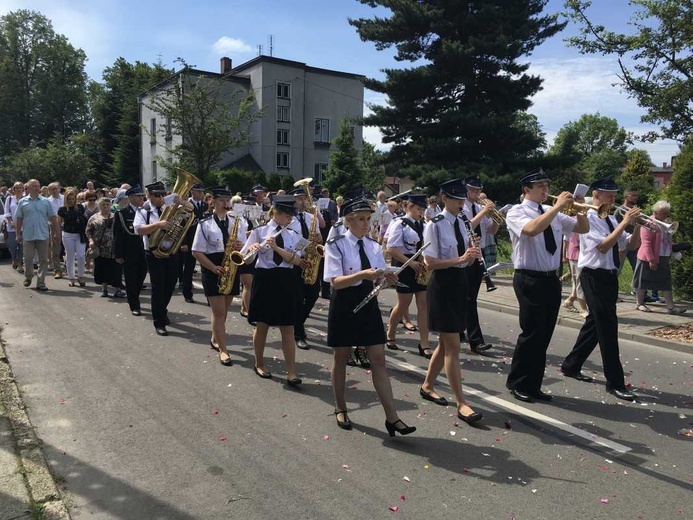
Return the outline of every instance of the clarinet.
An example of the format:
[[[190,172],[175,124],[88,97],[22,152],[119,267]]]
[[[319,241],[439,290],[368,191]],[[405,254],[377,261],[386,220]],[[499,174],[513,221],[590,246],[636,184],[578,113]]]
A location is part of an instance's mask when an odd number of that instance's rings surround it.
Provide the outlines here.
[[[468,233],[469,237],[470,244],[474,247],[480,247],[480,238],[474,232],[471,226],[471,223],[465,214],[461,211],[461,216]],[[487,290],[485,291],[490,292],[495,291],[497,288],[489,276],[484,258],[482,254],[479,260],[483,271],[482,278],[485,282]]]

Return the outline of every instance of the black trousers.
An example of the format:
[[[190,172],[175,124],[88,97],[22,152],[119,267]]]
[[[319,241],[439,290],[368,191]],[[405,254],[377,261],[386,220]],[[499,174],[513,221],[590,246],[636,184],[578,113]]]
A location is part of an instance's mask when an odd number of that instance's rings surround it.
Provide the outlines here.
[[[567,372],[576,372],[581,370],[584,363],[599,343],[607,387],[618,389],[625,389],[624,371],[620,361],[618,338],[618,322],[616,305],[618,296],[618,273],[610,270],[582,268],[580,279],[590,313],[581,329],[575,344],[571,352],[562,363],[562,369]]]
[[[162,259],[156,257],[150,253],[147,253],[147,261],[151,285],[151,299],[152,315],[155,327],[165,327],[167,318],[167,307],[174,292],[178,276],[179,262],[176,255]]]
[[[483,276],[483,268],[478,261],[466,268],[467,276],[467,292],[466,327],[467,336],[471,347],[476,347],[485,344],[479,321],[477,302],[478,295]]]
[[[545,370],[547,349],[555,327],[561,301],[561,285],[555,270],[549,274],[520,270],[516,270],[513,280],[513,285],[519,305],[519,320],[521,331],[518,337],[507,382],[508,388],[531,393],[540,390]]]
[[[320,294],[321,286],[319,278],[313,285],[306,285],[301,278],[302,269],[295,268],[296,274],[298,278],[298,290],[302,293],[299,299],[301,303],[297,316],[297,320],[294,325],[294,335],[296,339],[306,339],[305,324]]]
[[[147,264],[145,260],[137,261],[129,261],[125,259],[123,266],[126,293],[129,306],[131,311],[140,310],[141,308],[139,296],[145,279],[147,274]]]
[[[193,299],[193,275],[196,264],[196,260],[191,251],[183,252],[179,252],[180,264],[180,272],[179,277],[184,299]]]

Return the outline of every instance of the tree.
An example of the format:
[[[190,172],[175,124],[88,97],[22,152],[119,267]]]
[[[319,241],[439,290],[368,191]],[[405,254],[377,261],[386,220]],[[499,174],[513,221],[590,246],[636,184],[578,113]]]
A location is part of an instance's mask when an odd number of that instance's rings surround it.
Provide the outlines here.
[[[525,125],[518,124],[518,115],[531,107],[530,98],[541,89],[542,78],[525,73],[530,65],[525,58],[538,45],[564,28],[565,23],[557,23],[557,15],[541,15],[547,0],[426,0],[359,0],[370,7],[387,7],[392,14],[389,18],[353,19],[349,22],[355,26],[362,40],[374,42],[378,51],[396,47],[396,62],[413,62],[412,68],[384,69],[386,80],[366,79],[366,87],[387,96],[388,106],[371,106],[373,114],[365,118],[364,124],[381,127],[384,142],[393,144],[389,157],[413,175],[442,170],[452,171],[463,165],[492,167],[492,174],[506,170],[516,162],[526,160],[542,143],[541,136]]]
[[[294,184],[295,180],[292,175],[288,174],[283,175],[281,179],[281,183],[280,188],[288,192],[294,188]]]
[[[626,161],[626,150],[630,138],[627,132],[619,126],[615,119],[602,116],[598,114],[584,114],[576,121],[569,122],[560,129],[547,155],[554,164],[571,180],[576,174],[580,176],[579,181],[588,184],[597,179],[609,177],[615,178]],[[561,186],[564,188],[572,191],[572,187]]]
[[[276,191],[281,189],[282,178],[278,173],[272,172],[267,178],[267,188],[271,191]]]
[[[165,143],[166,150],[174,157],[171,164],[159,158],[161,166],[172,171],[177,167],[183,168],[201,178],[205,178],[219,161],[225,151],[245,145],[249,140],[249,124],[262,116],[261,112],[256,109],[255,98],[251,90],[239,89],[229,83],[222,77],[211,77],[193,74],[185,63],[183,70],[166,86],[153,93],[151,100],[147,107],[156,112],[164,122],[170,121],[170,130],[165,122],[161,125],[162,133],[171,133],[182,137],[182,142],[172,147]]]
[[[693,97],[693,63],[690,58],[691,46],[693,39],[693,13],[690,0],[630,0],[630,4],[639,8],[631,17],[629,25],[634,28],[632,34],[615,33],[591,21],[586,14],[592,2],[584,0],[567,0],[565,5],[568,10],[567,14],[581,27],[579,36],[567,39],[569,43],[584,53],[616,56],[620,71],[618,84],[648,112],[640,121],[660,125],[660,136],[679,140],[693,132],[693,107],[690,102]],[[648,137],[655,138],[658,134],[650,133]]]
[[[84,71],[85,53],[80,49],[75,49],[64,36],[55,33],[49,20],[39,13],[27,10],[18,10],[0,17],[0,107],[0,153],[7,154],[15,149],[29,146],[33,143],[44,145],[57,135],[64,140],[85,127],[87,111],[86,102],[86,75]]]
[[[255,183],[253,172],[236,168],[231,168],[227,169],[214,171],[214,174],[219,185],[227,186],[232,193],[246,193],[250,192]]]
[[[374,192],[381,190],[384,185],[386,176],[384,163],[386,159],[386,154],[376,149],[374,145],[363,140],[361,152],[362,174],[364,186]]]
[[[363,175],[357,151],[354,142],[353,122],[347,116],[341,120],[338,134],[333,143],[336,149],[329,155],[329,165],[325,175],[323,184],[334,194],[343,194],[350,188],[363,182]]]
[[[651,159],[647,151],[639,149],[634,149],[627,152],[627,160],[625,165],[618,178],[618,184],[622,189],[629,188],[637,189],[641,201],[647,201],[651,194],[655,192],[653,178],[650,169],[652,165]]]

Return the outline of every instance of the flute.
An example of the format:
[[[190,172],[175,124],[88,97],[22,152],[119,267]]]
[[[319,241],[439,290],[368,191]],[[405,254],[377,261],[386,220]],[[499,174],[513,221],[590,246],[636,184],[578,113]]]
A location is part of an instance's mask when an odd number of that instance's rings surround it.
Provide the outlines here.
[[[356,313],[368,303],[372,299],[378,295],[381,290],[391,285],[386,281],[384,281],[379,284],[375,286],[371,292],[354,308],[353,313]],[[421,255],[426,248],[430,246],[430,242],[424,245],[411,257],[400,267],[395,272],[394,274],[398,275],[407,268],[409,264]]]
[[[290,229],[288,226],[282,228],[274,233],[268,237],[262,242],[261,242],[259,247],[255,249],[251,252],[246,253],[243,257],[243,262],[248,263],[257,254],[259,250],[267,246],[267,244],[270,238],[275,238],[277,237],[286,231]]]

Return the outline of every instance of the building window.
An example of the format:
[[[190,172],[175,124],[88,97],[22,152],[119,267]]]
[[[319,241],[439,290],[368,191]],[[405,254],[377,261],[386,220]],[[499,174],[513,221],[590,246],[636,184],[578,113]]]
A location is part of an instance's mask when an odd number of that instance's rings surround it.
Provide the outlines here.
[[[323,182],[325,172],[328,168],[328,163],[315,163],[314,168],[314,177],[316,184],[321,185]]]
[[[290,122],[290,117],[289,119],[290,111],[290,107],[286,106],[282,106],[280,105],[278,106],[277,107],[277,121],[282,122]]]
[[[314,142],[321,143],[329,143],[329,129],[330,123],[329,119],[319,118],[315,118],[315,125]]]
[[[152,180],[155,181],[157,180],[157,162],[158,161],[154,160],[151,162],[152,176]]]
[[[165,138],[167,142],[172,140],[172,129],[171,118],[167,116],[166,120],[166,124],[165,128],[166,132],[165,134]]]
[[[155,144],[156,142],[156,118],[151,118],[150,121],[150,144]]]
[[[279,168],[288,169],[289,167],[289,153],[285,152],[277,152],[276,157],[276,167]]]
[[[277,143],[275,144],[282,145],[289,145],[289,130],[286,130],[281,129],[277,130]]]
[[[290,84],[286,83],[277,83],[277,97],[281,99],[290,99]]]

